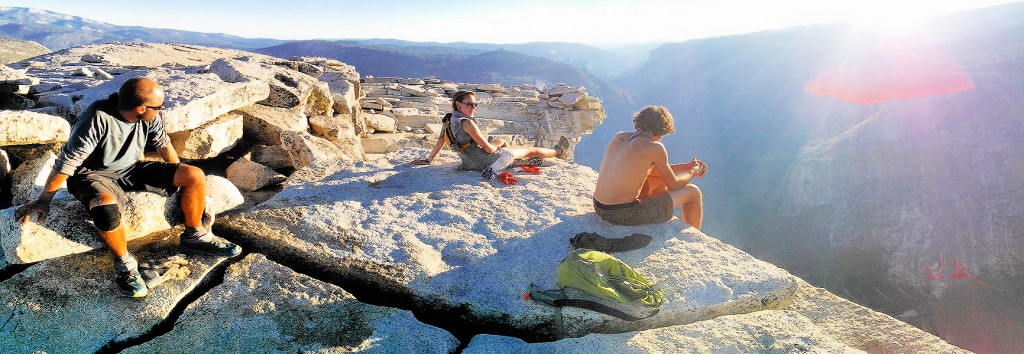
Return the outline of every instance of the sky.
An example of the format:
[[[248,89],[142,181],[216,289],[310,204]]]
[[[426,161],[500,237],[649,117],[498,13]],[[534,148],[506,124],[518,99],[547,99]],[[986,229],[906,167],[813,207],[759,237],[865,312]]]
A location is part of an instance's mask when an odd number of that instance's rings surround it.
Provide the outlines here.
[[[826,22],[851,22],[881,31],[906,31],[931,16],[972,8],[985,7],[1018,0],[752,0],[598,0],[442,1],[430,0],[408,1],[377,1],[183,0],[140,2],[96,0],[88,1],[44,0],[22,1],[0,0],[0,6],[30,7],[68,14],[117,25],[132,25],[290,40],[323,38],[339,39],[392,38],[412,41],[506,43],[520,43],[542,41],[572,42],[599,45],[638,43],[671,42]]]

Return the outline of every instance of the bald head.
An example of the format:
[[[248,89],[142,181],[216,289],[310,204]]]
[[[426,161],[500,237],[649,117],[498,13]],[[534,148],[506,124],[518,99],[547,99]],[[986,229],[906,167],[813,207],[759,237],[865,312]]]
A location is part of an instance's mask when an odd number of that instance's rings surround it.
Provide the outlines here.
[[[163,91],[158,83],[150,79],[143,77],[136,77],[128,80],[122,85],[118,93],[118,108],[125,111],[134,109],[135,107],[148,105],[155,106],[162,105],[164,97]]]

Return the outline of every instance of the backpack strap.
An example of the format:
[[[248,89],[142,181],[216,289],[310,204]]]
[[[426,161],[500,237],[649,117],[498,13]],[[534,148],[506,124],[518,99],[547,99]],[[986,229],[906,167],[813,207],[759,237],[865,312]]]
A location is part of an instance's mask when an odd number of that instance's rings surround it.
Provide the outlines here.
[[[581,308],[601,313],[626,321],[632,322],[637,321],[651,317],[660,312],[660,307],[653,308],[651,313],[643,317],[636,317],[609,306],[592,300],[569,298],[565,293],[563,288],[543,290],[539,289],[536,285],[531,283],[529,290],[524,299],[531,299],[547,306],[555,308],[555,322],[557,334],[561,339],[563,330],[562,321],[561,308],[567,306]]]
[[[464,144],[459,144],[451,128],[451,119],[452,115],[451,113],[447,113],[442,120],[443,124],[443,140],[451,146],[453,150],[457,150],[457,152],[463,152],[470,147],[473,142],[472,140]]]

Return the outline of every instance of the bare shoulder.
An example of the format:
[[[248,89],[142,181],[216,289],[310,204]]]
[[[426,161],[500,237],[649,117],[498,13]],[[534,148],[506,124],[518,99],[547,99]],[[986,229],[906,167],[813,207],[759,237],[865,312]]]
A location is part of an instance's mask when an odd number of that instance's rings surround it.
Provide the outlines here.
[[[618,141],[623,140],[627,140],[632,134],[632,133],[624,131],[619,131],[612,139]]]

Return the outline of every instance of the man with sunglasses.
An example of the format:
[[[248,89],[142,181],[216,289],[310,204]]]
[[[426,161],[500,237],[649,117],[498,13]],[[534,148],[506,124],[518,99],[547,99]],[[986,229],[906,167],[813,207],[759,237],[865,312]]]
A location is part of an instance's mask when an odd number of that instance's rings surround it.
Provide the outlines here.
[[[181,163],[158,116],[164,102],[164,93],[159,84],[148,78],[136,77],[126,81],[117,92],[92,104],[76,118],[69,140],[64,145],[39,198],[18,208],[15,215],[24,225],[35,215],[40,222],[48,215],[50,201],[65,181],[68,191],[86,207],[101,238],[114,253],[116,273],[115,282],[121,292],[130,297],[144,297],[148,295],[148,289],[138,270],[138,262],[127,250],[125,229],[120,220],[125,191],[149,191],[169,195],[181,188],[180,204],[185,220],[185,230],[181,236],[181,245],[187,248],[224,256],[234,256],[242,251],[237,245],[214,240],[209,228],[213,216],[205,213],[206,175],[201,169]],[[147,146],[154,148],[165,162],[139,160]]]

